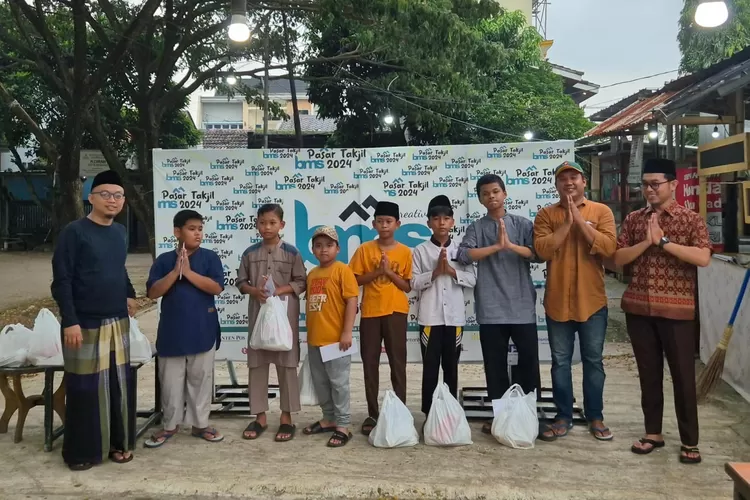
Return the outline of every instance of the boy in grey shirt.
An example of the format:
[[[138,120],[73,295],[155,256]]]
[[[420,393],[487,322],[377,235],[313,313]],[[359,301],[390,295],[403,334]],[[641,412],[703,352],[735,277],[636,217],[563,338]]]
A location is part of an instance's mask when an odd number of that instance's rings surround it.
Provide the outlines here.
[[[533,224],[530,220],[506,212],[504,205],[507,194],[503,179],[494,174],[486,174],[477,181],[476,189],[479,200],[487,210],[487,215],[472,223],[468,228],[458,251],[457,260],[462,264],[477,263],[477,282],[474,292],[476,314],[480,329],[480,338],[489,400],[500,399],[510,385],[507,367],[508,341],[512,339],[518,351],[518,381],[526,393],[536,390],[538,396],[541,384],[540,379],[536,317],[536,292],[530,275],[530,262],[534,259],[533,246]],[[490,433],[491,423],[483,425],[483,432]]]

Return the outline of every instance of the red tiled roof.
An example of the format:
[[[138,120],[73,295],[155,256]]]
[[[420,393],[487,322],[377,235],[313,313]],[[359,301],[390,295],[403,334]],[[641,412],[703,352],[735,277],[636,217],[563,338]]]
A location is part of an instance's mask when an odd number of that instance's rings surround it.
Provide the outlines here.
[[[637,101],[605,121],[599,124],[587,132],[585,137],[607,135],[631,129],[636,126],[645,124],[654,120],[654,111],[676,94],[676,91],[669,91],[660,93],[652,97]]]

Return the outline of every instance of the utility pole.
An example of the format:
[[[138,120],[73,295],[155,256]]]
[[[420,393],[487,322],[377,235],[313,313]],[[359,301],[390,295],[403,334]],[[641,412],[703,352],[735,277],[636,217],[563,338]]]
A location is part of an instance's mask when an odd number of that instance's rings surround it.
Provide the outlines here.
[[[268,149],[268,138],[269,106],[269,70],[270,62],[268,32],[267,32],[265,37],[264,58],[264,64],[265,68],[263,84],[264,92],[264,116],[263,120],[264,122],[263,126],[264,132],[264,149]]]
[[[287,68],[293,112],[293,120],[297,146],[299,149],[303,148],[303,141],[297,96],[296,89],[296,84],[293,65],[290,39],[286,13],[282,13],[283,27],[285,50],[285,56],[287,60]]]

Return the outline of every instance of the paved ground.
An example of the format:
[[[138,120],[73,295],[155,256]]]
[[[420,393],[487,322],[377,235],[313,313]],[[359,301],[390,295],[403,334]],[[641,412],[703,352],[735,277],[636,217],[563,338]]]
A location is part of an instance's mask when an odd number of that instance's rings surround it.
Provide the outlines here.
[[[240,436],[248,418],[216,417],[212,421],[227,437],[223,443],[211,444],[182,433],[160,450],[143,450],[141,438],[134,462],[124,465],[107,463],[85,473],[72,473],[65,468],[60,456],[61,440],[50,454],[43,452],[42,409],[32,409],[26,424],[24,442],[13,445],[11,434],[0,435],[0,497],[180,499],[184,498],[331,498],[540,499],[660,499],[675,498],[730,499],[732,486],[722,469],[726,461],[750,461],[750,407],[724,385],[709,403],[700,407],[703,464],[689,467],[678,462],[679,441],[671,391],[666,389],[665,420],[667,447],[643,458],[629,452],[630,443],[641,435],[642,429],[637,372],[628,344],[610,342],[606,349],[605,417],[616,437],[612,442],[598,443],[580,426],[566,438],[553,443],[539,443],[534,450],[513,450],[502,446],[479,431],[480,423],[472,423],[474,445],[450,450],[419,445],[409,449],[381,450],[372,448],[363,436],[357,434],[351,444],[340,450],[326,449],[323,438],[298,435],[291,443],[273,443],[278,404],[272,403],[270,429],[257,441],[243,441]],[[352,411],[355,424],[359,426],[366,414],[361,365],[352,366]],[[417,412],[421,375],[419,365],[408,365],[408,403],[419,429],[424,418]],[[610,338],[620,338],[623,320],[618,298],[624,286],[608,279],[611,302]],[[139,408],[152,406],[154,366],[148,365],[139,372]],[[460,386],[483,385],[483,373],[480,365],[461,365]],[[153,339],[157,318],[153,309],[139,317],[141,329]],[[301,426],[319,417],[316,408],[305,408],[296,418]],[[27,394],[39,393],[43,381],[38,377],[23,380]],[[216,383],[228,382],[227,368],[222,364],[216,366]],[[574,368],[576,392],[580,395],[581,366]],[[388,388],[388,368],[381,368],[381,389]],[[549,386],[548,366],[543,367],[544,386]],[[245,365],[236,365],[239,376],[247,374]]]
[[[51,260],[52,254],[48,252],[0,252],[0,307],[0,311],[38,299],[48,297],[52,278]],[[145,283],[152,260],[150,254],[129,254],[127,265],[130,275],[139,295],[145,294]]]

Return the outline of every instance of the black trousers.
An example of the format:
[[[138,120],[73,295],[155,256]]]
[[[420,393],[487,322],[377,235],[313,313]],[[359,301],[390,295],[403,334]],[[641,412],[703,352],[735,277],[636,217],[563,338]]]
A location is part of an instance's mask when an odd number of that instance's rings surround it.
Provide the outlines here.
[[[510,386],[507,361],[509,342],[511,338],[518,351],[518,363],[516,373],[517,379],[525,394],[535,390],[539,399],[541,386],[538,347],[537,324],[504,324],[500,325],[480,325],[480,340],[489,400],[500,399]]]
[[[457,398],[458,372],[458,364],[461,350],[462,332],[462,327],[448,326],[420,326],[420,346],[423,360],[422,399],[421,410],[426,415],[430,412],[432,397],[438,383],[440,367],[443,367],[443,380],[448,386],[453,396]]]

